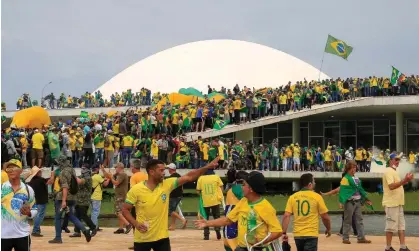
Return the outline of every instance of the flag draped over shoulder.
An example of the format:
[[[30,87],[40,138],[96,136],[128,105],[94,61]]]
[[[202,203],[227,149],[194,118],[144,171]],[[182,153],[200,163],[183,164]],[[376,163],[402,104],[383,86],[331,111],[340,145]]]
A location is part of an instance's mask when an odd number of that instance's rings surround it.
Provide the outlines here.
[[[359,185],[355,184],[354,179],[348,174],[346,174],[342,179],[340,185],[339,197],[339,201],[341,204],[345,204],[348,199],[352,196],[358,191],[361,196],[361,200],[364,201],[367,199],[367,194],[364,189],[363,189],[361,180],[359,180]]]
[[[207,218],[207,217],[204,207],[203,202],[202,195],[200,195],[199,205],[198,214],[198,218],[208,219]]]
[[[220,119],[217,119],[214,124],[213,129],[217,130],[221,130],[222,129],[227,125],[229,121],[225,121]]]
[[[336,55],[343,58],[343,59],[347,59],[351,53],[353,49],[354,48],[350,46],[345,42],[334,37],[330,35],[328,35],[327,44],[326,42],[325,52]]]

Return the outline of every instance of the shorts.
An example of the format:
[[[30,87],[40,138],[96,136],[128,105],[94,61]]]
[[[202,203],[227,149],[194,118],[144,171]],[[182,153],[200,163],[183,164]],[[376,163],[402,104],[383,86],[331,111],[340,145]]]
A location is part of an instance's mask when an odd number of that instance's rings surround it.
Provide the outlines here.
[[[122,208],[125,201],[125,198],[119,197],[120,198],[116,197],[115,200],[115,214],[117,215],[122,212]]]
[[[156,241],[150,242],[144,242],[138,243],[140,242],[134,242],[134,251],[152,250],[157,251],[170,251],[171,249],[170,242],[169,238],[165,238]]]
[[[386,219],[385,233],[386,232],[392,232],[394,233],[400,231],[404,231],[405,229],[405,222],[403,206],[399,206],[395,207],[385,207]]]
[[[43,159],[44,157],[44,153],[43,149],[32,149],[31,154],[32,159]]]
[[[169,216],[174,212],[176,211],[179,204],[181,200],[181,197],[177,198],[170,198],[169,201]]]
[[[293,160],[295,165],[300,165],[300,158],[295,158],[294,156]]]

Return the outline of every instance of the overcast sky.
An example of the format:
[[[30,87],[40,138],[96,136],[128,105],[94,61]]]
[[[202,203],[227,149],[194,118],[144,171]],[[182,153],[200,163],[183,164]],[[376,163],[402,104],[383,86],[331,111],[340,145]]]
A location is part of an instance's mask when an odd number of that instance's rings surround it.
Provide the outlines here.
[[[188,42],[211,39],[236,39],[263,44],[283,51],[319,68],[328,33],[352,45],[354,49],[347,61],[329,54],[325,55],[323,71],[330,76],[335,77],[380,75],[389,76],[393,64],[402,72],[419,74],[419,1],[415,0],[353,0],[344,2],[333,0],[311,1],[294,0],[290,1],[218,0],[209,1],[189,0],[164,1],[120,0],[39,0],[35,1],[13,0],[3,0],[1,9],[2,29],[1,71],[1,97],[11,109],[19,96],[26,91],[39,100],[42,88],[49,82],[54,82],[45,89],[45,93],[80,95],[86,91],[92,91],[127,67],[148,56],[168,48]]]

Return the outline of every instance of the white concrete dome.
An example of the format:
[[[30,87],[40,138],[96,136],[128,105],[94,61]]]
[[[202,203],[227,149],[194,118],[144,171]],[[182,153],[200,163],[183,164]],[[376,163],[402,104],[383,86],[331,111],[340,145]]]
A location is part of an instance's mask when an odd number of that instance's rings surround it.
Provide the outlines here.
[[[309,81],[319,78],[319,70],[303,61],[284,52],[259,44],[244,41],[230,40],[207,40],[184,44],[160,52],[146,58],[134,64],[118,74],[98,88],[105,97],[109,97],[112,93],[124,91],[130,89],[137,92],[143,87],[150,89],[152,93],[157,92],[167,93],[178,92],[180,88],[194,87],[206,94],[209,85],[219,91],[223,86],[232,89],[237,82],[241,88],[245,86],[259,88],[286,85],[290,80],[294,83],[305,78]],[[322,73],[320,79],[330,78]]]

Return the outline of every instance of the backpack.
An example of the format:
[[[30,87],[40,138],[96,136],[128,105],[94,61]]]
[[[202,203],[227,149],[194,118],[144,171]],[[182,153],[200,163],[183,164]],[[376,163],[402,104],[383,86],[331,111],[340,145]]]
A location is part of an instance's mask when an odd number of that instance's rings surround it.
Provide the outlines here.
[[[72,174],[70,183],[69,192],[70,194],[75,195],[76,195],[79,189],[77,181],[76,176]]]

